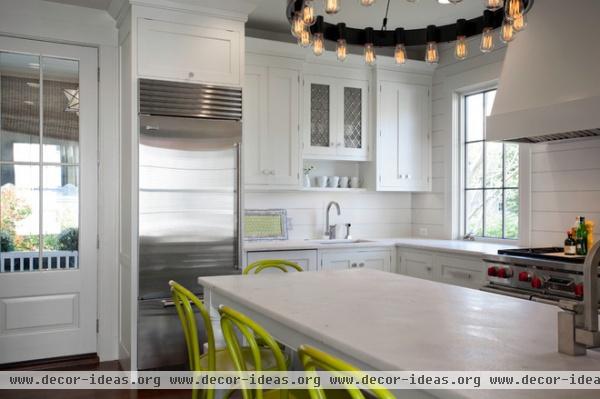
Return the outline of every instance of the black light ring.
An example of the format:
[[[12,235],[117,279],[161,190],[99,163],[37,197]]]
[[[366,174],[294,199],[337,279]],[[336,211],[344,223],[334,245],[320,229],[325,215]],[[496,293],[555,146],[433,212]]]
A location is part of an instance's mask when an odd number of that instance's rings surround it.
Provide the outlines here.
[[[465,21],[463,26],[465,35],[467,37],[478,35],[482,33],[484,28],[491,27],[495,29],[501,27],[504,19],[504,7],[494,11],[486,10],[488,17],[482,16]],[[431,30],[433,26],[420,29],[404,30],[405,47],[426,45],[428,41],[427,31],[429,30],[431,35]],[[395,30],[373,30],[374,39],[373,44],[378,47],[392,47],[397,44]],[[310,27],[312,34],[322,29],[324,39],[331,41],[337,41],[340,36],[340,30],[337,25],[323,21],[322,23],[316,24]],[[436,42],[448,42],[455,41],[457,36],[457,23],[435,27]],[[360,28],[345,27],[343,30],[345,39],[347,44],[364,46],[365,42],[365,32],[364,28]],[[292,0],[288,2],[286,13],[289,22],[295,12],[302,10],[304,4],[304,0]],[[534,0],[523,0],[525,5],[524,12],[527,13],[533,5]]]

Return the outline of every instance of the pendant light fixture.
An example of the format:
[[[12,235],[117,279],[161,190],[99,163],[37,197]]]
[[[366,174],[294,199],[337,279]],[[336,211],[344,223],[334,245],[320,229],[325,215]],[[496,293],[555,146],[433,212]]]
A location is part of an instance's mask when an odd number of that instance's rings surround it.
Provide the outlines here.
[[[314,0],[306,0],[302,9],[302,19],[305,25],[310,26],[314,25],[316,21],[316,15],[314,5]]]
[[[388,29],[388,12],[400,1],[417,3],[417,0],[388,0],[381,29],[348,27],[342,21],[336,24],[328,23],[320,16],[316,15],[316,0],[287,0],[286,16],[291,25],[290,29],[300,46],[305,47],[313,46],[312,50],[315,55],[322,55],[326,50],[326,41],[334,41],[337,60],[341,62],[346,60],[350,46],[362,46],[364,59],[367,64],[372,65],[376,62],[376,53],[375,46],[392,49],[396,64],[404,64],[410,56],[418,51],[410,51],[411,48],[422,50],[425,46],[425,61],[431,65],[440,61],[439,43],[454,43],[454,56],[459,60],[467,59],[470,52],[469,38],[476,35],[481,35],[479,47],[484,54],[493,50],[498,39],[494,31],[498,30],[501,41],[508,43],[515,39],[517,33],[527,27],[527,15],[536,0],[481,0],[485,8],[482,16],[469,19],[460,18],[454,23],[440,26],[430,25],[426,27],[407,30],[401,27]],[[326,14],[337,14],[341,7],[341,0],[322,0]],[[440,4],[462,4],[462,0],[436,0]],[[376,0],[357,0],[361,6],[372,6]]]
[[[434,25],[429,25],[427,28],[427,35],[426,33],[427,39],[425,60],[428,64],[437,64],[439,61],[439,54],[437,42],[437,27]]]
[[[469,51],[467,39],[467,23],[466,19],[459,19],[456,24],[457,28],[457,34],[455,46],[455,57],[459,60],[463,60],[467,58]]]
[[[523,1],[521,0],[508,0],[506,1],[505,10],[506,17],[509,21],[513,21],[516,17],[517,18],[523,14],[524,8]]]
[[[485,7],[489,10],[491,11],[495,11],[503,7],[503,0],[484,0]]]
[[[323,17],[318,15],[316,22],[316,30],[313,36],[313,54],[318,56],[323,55],[324,49],[323,24]]]
[[[480,49],[483,53],[487,53],[492,51],[494,47],[494,39],[492,22],[493,14],[489,9],[484,12],[484,25],[481,38]]]
[[[337,41],[336,54],[338,61],[342,62],[346,59],[347,53],[347,43],[345,37],[345,23],[337,23],[338,33],[338,37]]]
[[[395,46],[394,56],[396,64],[405,64],[406,60],[405,36],[405,32],[403,28],[397,28],[394,33],[395,37],[395,41],[396,45]]]
[[[364,29],[365,33],[364,55],[365,63],[368,65],[374,65],[376,61],[376,56],[374,48],[374,41],[373,28],[369,27]]]
[[[505,18],[503,22],[502,26],[500,30],[500,38],[504,43],[508,43],[514,40],[515,34],[514,28],[513,27],[512,22]]]
[[[336,14],[340,9],[340,1],[342,0],[325,0],[325,10],[327,14]]]
[[[512,22],[514,31],[516,32],[520,32],[524,30],[526,28],[527,24],[526,16],[525,14],[521,14],[521,15],[514,18]]]

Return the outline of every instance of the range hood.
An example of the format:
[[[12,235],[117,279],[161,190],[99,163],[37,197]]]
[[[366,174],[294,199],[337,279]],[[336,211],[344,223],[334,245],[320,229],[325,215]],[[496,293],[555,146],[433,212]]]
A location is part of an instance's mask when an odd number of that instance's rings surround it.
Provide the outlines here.
[[[528,25],[508,47],[492,112],[487,119],[486,136],[488,140],[536,143],[595,136],[600,136],[600,38],[598,31],[600,12],[600,0],[538,0],[527,15]]]

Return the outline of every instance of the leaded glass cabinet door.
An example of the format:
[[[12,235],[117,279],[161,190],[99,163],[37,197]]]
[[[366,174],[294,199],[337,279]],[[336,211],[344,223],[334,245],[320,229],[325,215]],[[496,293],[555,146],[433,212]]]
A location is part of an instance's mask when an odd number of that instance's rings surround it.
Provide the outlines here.
[[[368,83],[363,81],[344,81],[339,85],[338,94],[338,100],[341,105],[339,119],[341,123],[336,144],[337,150],[337,155],[345,157],[351,157],[359,160],[368,158],[368,142],[367,138],[368,124],[368,120],[367,116],[368,112]]]
[[[304,155],[320,157],[336,154],[336,106],[337,104],[335,92],[336,86],[336,79],[318,76],[314,76],[306,75],[304,81]]]

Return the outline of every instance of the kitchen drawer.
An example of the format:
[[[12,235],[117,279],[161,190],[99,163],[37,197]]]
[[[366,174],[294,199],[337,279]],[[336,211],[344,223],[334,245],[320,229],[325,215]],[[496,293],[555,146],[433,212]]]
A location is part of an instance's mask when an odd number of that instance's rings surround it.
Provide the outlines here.
[[[457,267],[442,263],[440,269],[440,281],[451,284],[465,287],[478,289],[482,286],[485,279],[485,276],[482,270],[477,271],[467,268]]]
[[[408,250],[402,250],[399,255],[400,267],[400,273],[410,276],[430,280],[434,280],[435,276],[433,264],[433,255],[424,252]]]
[[[247,262],[246,266],[259,260],[270,259],[282,259],[294,262],[301,266],[306,271],[317,271],[317,250],[293,250],[291,251],[271,251],[251,252],[247,252]],[[273,272],[280,272],[277,270],[273,270],[265,269],[262,273]]]

